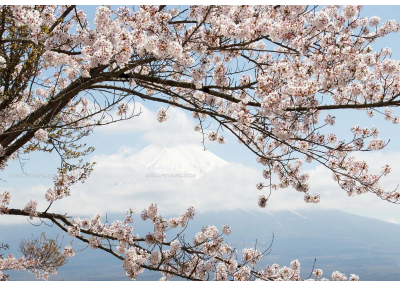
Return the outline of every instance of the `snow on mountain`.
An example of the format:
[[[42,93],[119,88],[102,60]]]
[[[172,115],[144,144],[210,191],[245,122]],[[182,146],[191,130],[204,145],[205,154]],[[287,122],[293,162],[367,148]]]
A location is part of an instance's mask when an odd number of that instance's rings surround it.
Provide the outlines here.
[[[200,178],[205,174],[219,168],[229,165],[229,163],[207,150],[205,151],[199,145],[193,145],[187,144],[185,145],[180,145],[169,148],[164,146],[164,148],[154,145],[150,145],[139,152],[129,157],[128,161],[144,167],[155,174],[161,174],[167,176],[183,176],[195,178]]]
[[[304,219],[307,219],[307,217],[299,213],[294,211],[295,210],[289,210],[288,208],[288,211],[295,215],[300,217]]]

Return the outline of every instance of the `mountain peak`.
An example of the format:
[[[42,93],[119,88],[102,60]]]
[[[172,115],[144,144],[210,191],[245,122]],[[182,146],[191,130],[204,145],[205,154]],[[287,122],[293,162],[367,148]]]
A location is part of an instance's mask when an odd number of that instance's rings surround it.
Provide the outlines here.
[[[207,150],[205,152],[200,146],[192,144],[185,144],[172,147],[161,147],[154,145],[150,145],[146,147],[139,152],[129,157],[127,160],[142,166],[156,174],[161,174],[169,176],[182,176],[196,178],[200,178],[205,174],[219,168],[229,165],[229,163]]]

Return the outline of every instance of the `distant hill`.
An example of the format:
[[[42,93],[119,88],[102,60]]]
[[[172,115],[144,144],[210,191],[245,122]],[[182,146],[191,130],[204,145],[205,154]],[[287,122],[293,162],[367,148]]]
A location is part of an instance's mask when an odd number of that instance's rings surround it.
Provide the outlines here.
[[[270,213],[258,211],[250,212],[240,211],[197,214],[187,229],[186,236],[190,239],[204,226],[212,224],[220,228],[225,224],[232,226],[232,234],[227,237],[226,241],[237,248],[239,258],[242,249],[252,247],[257,239],[257,248],[262,250],[268,247],[274,232],[275,238],[271,253],[259,264],[263,267],[267,264],[277,263],[281,265],[289,265],[294,258],[300,260],[303,278],[308,278],[315,258],[317,259],[316,267],[324,270],[324,277],[329,278],[334,270],[341,271],[348,276],[352,273],[359,275],[362,280],[400,280],[400,248],[399,244],[400,230],[400,225],[392,224],[335,210],[295,212],[285,211]],[[59,274],[50,280],[127,280],[120,261],[101,251],[89,249],[79,252],[68,263],[59,270]],[[10,252],[14,253],[20,239],[28,234],[34,233],[36,236],[45,230],[49,237],[55,237],[58,232],[57,228],[45,226],[34,227],[27,223],[19,225],[1,226],[0,243],[8,243],[11,247]],[[138,214],[133,225],[135,233],[143,234],[150,230],[150,224],[142,222]],[[9,272],[11,280],[34,280],[33,276],[25,272],[14,272]],[[137,278],[140,280],[157,280],[162,276],[158,273],[147,272]],[[122,216],[114,214],[108,216],[109,220],[117,219]],[[64,234],[64,244],[68,243],[73,239]],[[85,247],[78,245],[79,241],[74,241],[73,247],[77,249]]]

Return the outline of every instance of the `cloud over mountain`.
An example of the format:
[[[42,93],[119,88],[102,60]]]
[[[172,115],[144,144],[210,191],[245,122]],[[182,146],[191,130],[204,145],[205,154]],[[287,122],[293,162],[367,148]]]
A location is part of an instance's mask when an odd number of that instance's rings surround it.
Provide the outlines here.
[[[261,166],[255,169],[236,162],[227,162],[211,152],[203,150],[200,144],[182,144],[165,147],[150,145],[133,155],[134,148],[127,146],[121,148],[117,154],[101,154],[91,157],[97,164],[92,174],[84,184],[78,184],[72,187],[72,195],[57,202],[51,207],[51,211],[64,213],[68,210],[70,214],[82,216],[91,216],[96,213],[122,213],[131,207],[139,212],[152,203],[157,203],[161,212],[167,215],[183,211],[193,204],[198,212],[243,210],[249,213],[259,209],[257,201],[259,195],[268,194],[268,190],[256,190],[255,183],[262,181]],[[330,171],[320,166],[309,170],[311,191],[321,195],[321,202],[316,205],[306,204],[303,200],[303,194],[289,188],[273,191],[265,211],[271,212],[285,210],[295,211],[305,209],[340,209],[356,214],[378,218],[385,221],[398,222],[400,218],[397,206],[377,199],[372,193],[351,198],[332,181]],[[16,186],[11,192],[13,196],[11,207],[23,208],[30,198],[38,199],[38,209],[45,209],[48,205],[43,196],[51,185],[40,184],[32,187]],[[396,153],[388,154],[371,154],[370,158],[376,163],[371,166],[372,171],[385,163],[398,159],[400,155]],[[396,185],[397,177],[394,172],[384,178],[384,187],[390,188]],[[395,163],[393,169],[399,169]],[[372,207],[376,212],[369,212]],[[0,219],[0,224],[7,223]]]

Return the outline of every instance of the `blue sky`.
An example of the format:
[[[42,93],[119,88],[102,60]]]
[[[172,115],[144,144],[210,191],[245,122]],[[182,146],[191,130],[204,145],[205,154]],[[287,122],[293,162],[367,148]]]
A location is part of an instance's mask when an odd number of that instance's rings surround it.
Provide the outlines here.
[[[89,189],[100,189],[110,181],[119,180],[120,176],[131,176],[127,173],[115,174],[107,162],[118,160],[124,161],[132,154],[151,144],[155,144],[165,147],[176,146],[183,143],[201,146],[201,138],[193,130],[196,123],[188,112],[170,108],[170,120],[161,124],[155,121],[155,114],[163,104],[151,102],[144,102],[138,99],[143,111],[142,115],[129,121],[98,129],[89,137],[83,141],[97,150],[86,159],[102,163],[101,167],[96,168],[91,178],[84,184],[72,188],[72,197],[57,203],[55,210],[66,210],[75,203],[77,215],[85,214],[79,206],[79,191],[92,194]],[[305,164],[304,168],[312,174],[311,183],[312,192],[321,194],[321,203],[317,205],[306,205],[303,201],[303,196],[290,189],[280,191],[272,196],[270,204],[266,211],[286,209],[293,210],[316,208],[335,208],[358,214],[396,223],[400,223],[399,207],[382,201],[370,194],[354,198],[350,198],[333,183],[330,173],[314,164]],[[260,192],[255,189],[255,184],[262,181],[262,166],[256,163],[256,156],[242,145],[230,134],[226,133],[227,143],[223,145],[207,141],[206,148],[230,164],[229,168],[210,175],[210,180],[217,181],[223,195],[211,205],[219,206],[229,198],[229,210],[233,207],[253,209]],[[379,114],[371,119],[362,111],[347,110],[333,113],[337,118],[335,127],[326,128],[324,132],[336,132],[340,138],[349,138],[351,127],[359,123],[361,127],[379,126],[381,133],[380,137],[385,140],[391,139],[391,143],[382,151],[369,154],[362,154],[369,162],[379,170],[381,165],[388,163],[393,165],[393,172],[383,180],[383,186],[393,190],[400,182],[397,178],[400,170],[400,143],[399,126],[386,121]],[[51,184],[51,178],[14,178],[13,174],[22,174],[19,162],[10,162],[9,166],[1,176],[0,189],[10,190],[13,196],[11,207],[21,207],[32,198],[39,200],[39,209],[46,206],[43,198],[46,190]],[[24,171],[29,174],[54,174],[60,162],[55,154],[34,153],[21,157],[25,159]],[[363,6],[362,16],[370,17],[377,14],[381,19],[381,23],[388,19],[395,19],[400,22],[400,6]],[[392,47],[392,59],[400,59],[400,34],[393,33],[371,45],[376,51],[384,47]],[[182,210],[192,204],[199,205],[198,211],[204,212],[210,211],[209,204],[191,200],[189,195],[179,206]],[[93,17],[95,8],[87,5],[84,9],[89,18]],[[135,201],[135,192],[130,196],[120,197],[121,201],[128,199]],[[99,201],[111,199],[106,196],[93,199],[100,205]],[[10,223],[3,215],[0,219],[0,224]],[[172,185],[165,188],[174,196],[174,190]],[[213,189],[203,181],[200,185],[207,189]],[[160,183],[155,189],[162,189],[167,183]],[[393,114],[400,115],[395,108]],[[149,200],[155,194],[149,193]],[[177,190],[183,186],[176,186]],[[136,184],[129,187],[135,188]],[[109,190],[112,195],[114,190]],[[179,190],[176,195],[181,194]]]

